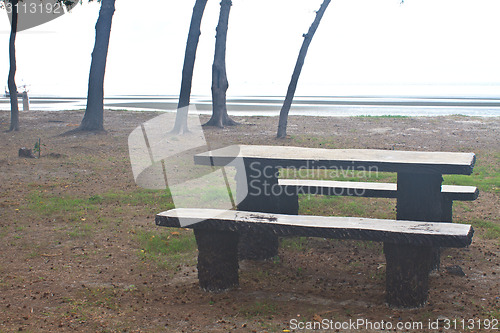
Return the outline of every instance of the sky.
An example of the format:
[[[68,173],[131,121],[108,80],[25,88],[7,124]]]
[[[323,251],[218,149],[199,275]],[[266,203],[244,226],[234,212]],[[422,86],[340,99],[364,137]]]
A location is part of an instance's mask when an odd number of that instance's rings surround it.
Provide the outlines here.
[[[398,0],[332,0],[310,46],[295,95],[331,96],[367,94],[411,95],[416,94],[500,96],[500,0],[406,0],[402,3]],[[117,0],[111,35],[105,82],[105,95],[178,95],[185,47],[194,1],[148,0],[142,8],[139,1]],[[229,83],[228,95],[284,96],[303,40],[302,35],[307,31],[322,0],[233,0],[230,16],[227,45],[227,71]],[[16,82],[29,84],[31,95],[54,96],[86,96],[89,70],[99,4],[83,2],[69,13],[45,24],[19,33],[16,44],[18,67]],[[219,1],[209,0],[205,11],[195,67],[192,93],[196,95],[210,95],[211,73],[219,8]],[[7,85],[9,21],[5,13],[0,15],[0,77]]]

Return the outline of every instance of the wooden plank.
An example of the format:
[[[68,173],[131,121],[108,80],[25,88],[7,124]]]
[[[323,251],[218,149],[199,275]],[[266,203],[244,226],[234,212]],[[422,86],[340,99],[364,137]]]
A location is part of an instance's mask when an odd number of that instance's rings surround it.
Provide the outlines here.
[[[318,180],[302,179],[279,179],[279,185],[284,186],[296,187],[297,194],[318,194],[327,195],[350,196],[368,197],[391,198],[396,198],[397,190],[397,183],[391,183],[362,182],[344,181]],[[477,187],[471,186],[442,185],[442,193],[446,195],[450,200],[471,201],[477,199],[479,192]]]
[[[473,228],[469,225],[433,222],[400,221],[352,217],[334,217],[274,214],[254,212],[207,209],[198,209],[180,208],[156,214],[156,224],[160,226],[210,229],[217,230],[243,232],[251,228],[260,232],[271,232],[279,236],[303,236],[381,241],[402,244],[409,244],[423,246],[462,247],[469,245],[472,240]]]
[[[441,189],[442,193],[446,195],[449,200],[468,201],[472,201],[478,199],[479,191],[477,187],[471,186],[446,185],[442,185]]]
[[[315,169],[344,169],[367,171],[421,173],[460,174],[471,174],[475,161],[475,155],[471,153],[441,152],[428,152],[358,149],[330,149],[281,146],[234,145],[195,155],[195,163],[205,165],[215,165],[219,166],[228,164],[237,157],[256,162],[262,162],[262,168],[268,165],[286,168]]]

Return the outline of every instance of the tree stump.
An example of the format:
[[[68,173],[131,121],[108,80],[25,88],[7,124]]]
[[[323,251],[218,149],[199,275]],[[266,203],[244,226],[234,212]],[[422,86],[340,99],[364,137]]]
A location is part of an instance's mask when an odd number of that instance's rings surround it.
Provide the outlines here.
[[[18,156],[24,158],[35,158],[35,157],[31,149],[23,147],[19,149]]]

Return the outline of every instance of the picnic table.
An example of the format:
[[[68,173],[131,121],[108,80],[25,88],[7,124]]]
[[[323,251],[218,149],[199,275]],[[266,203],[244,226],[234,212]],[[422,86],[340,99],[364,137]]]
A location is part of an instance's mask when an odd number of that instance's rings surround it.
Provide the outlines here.
[[[290,234],[323,235],[312,229],[320,225],[324,234],[333,233],[323,237],[364,239],[384,241],[384,252],[387,261],[386,272],[386,297],[389,305],[406,307],[421,306],[427,300],[429,271],[438,257],[439,246],[466,246],[470,244],[473,231],[470,226],[435,223],[443,221],[445,201],[442,191],[442,174],[456,174],[471,175],[476,159],[474,153],[426,152],[362,149],[330,149],[281,146],[267,146],[237,145],[205,152],[194,156],[195,164],[211,166],[226,166],[237,157],[243,159],[244,169],[236,172],[244,174],[244,184],[239,183],[238,188],[245,188],[246,196],[237,206],[238,212],[270,213],[268,224],[272,224],[272,220],[282,226],[278,231],[275,225],[269,228],[241,227],[252,222],[257,226],[263,225],[263,217],[249,214],[243,218],[241,214],[225,220],[237,221],[227,230],[237,231],[238,237],[225,238],[218,247],[225,246],[225,253],[239,244],[240,258],[268,258],[277,255],[278,236]],[[298,193],[285,191],[279,179],[280,169],[291,169],[300,170],[350,170],[354,172],[397,172],[397,189],[395,195],[397,202],[397,220],[406,220],[399,225],[389,220],[366,220],[361,223],[350,218],[312,221],[316,217],[290,217],[298,214]],[[216,231],[223,223],[206,230],[194,228],[199,247],[221,241],[214,239],[223,231]],[[158,225],[175,226],[175,220],[182,212],[178,211],[171,214],[157,214]],[[214,264],[213,258],[204,258],[200,249],[198,268],[211,276],[215,274],[209,266]],[[407,220],[418,224],[406,225]],[[325,224],[332,224],[326,230]],[[198,215],[192,211],[185,214],[193,214]],[[297,222],[302,218],[305,222]]]

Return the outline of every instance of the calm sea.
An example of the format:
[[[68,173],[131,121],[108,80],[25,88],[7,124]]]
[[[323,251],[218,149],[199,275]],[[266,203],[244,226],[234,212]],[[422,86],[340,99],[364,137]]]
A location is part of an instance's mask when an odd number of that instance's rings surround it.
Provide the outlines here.
[[[291,115],[319,116],[380,116],[384,115],[399,116],[428,116],[461,115],[487,117],[500,116],[500,97],[424,97],[358,96],[341,97],[321,96],[308,97],[304,96],[294,97],[294,102],[290,112]],[[284,97],[275,96],[242,96],[228,98],[227,105],[229,113],[236,116],[275,116],[279,114]],[[175,111],[177,104],[177,96],[113,96],[105,99],[105,108],[119,110],[150,111],[154,110],[165,111]],[[85,109],[86,102],[85,98],[57,98],[30,96],[30,110],[50,111],[77,110]],[[193,96],[190,103],[195,107],[194,112],[202,114],[211,114],[211,98],[206,96]],[[1,97],[0,102],[0,110],[10,110],[9,98]],[[22,111],[22,102],[18,103]]]

